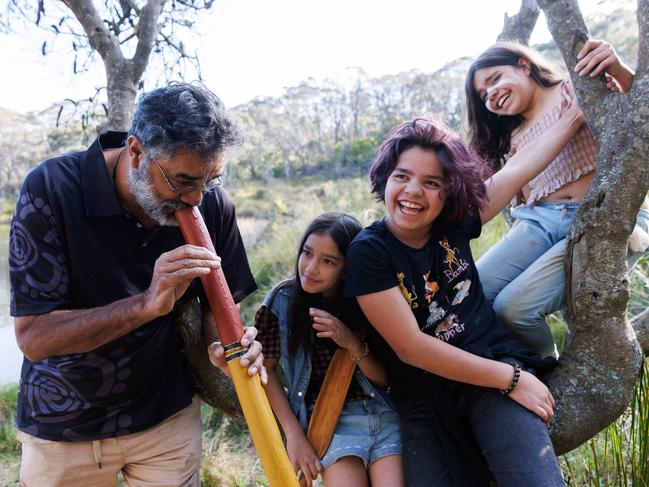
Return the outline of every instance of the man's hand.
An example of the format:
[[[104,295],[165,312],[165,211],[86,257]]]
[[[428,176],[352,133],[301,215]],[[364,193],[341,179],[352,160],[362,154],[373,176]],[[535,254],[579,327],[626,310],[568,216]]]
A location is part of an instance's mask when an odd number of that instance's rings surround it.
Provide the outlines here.
[[[191,245],[184,245],[171,251],[164,253],[156,260],[151,283],[144,295],[146,309],[154,318],[169,313],[178,299],[184,294],[193,279],[207,274],[221,265],[221,260],[216,254],[205,248]]]
[[[263,385],[266,385],[268,381],[267,371],[263,364],[262,346],[260,342],[256,341],[257,329],[253,327],[247,327],[240,343],[242,347],[248,348],[245,354],[241,357],[239,362],[242,367],[248,367],[248,375],[253,376],[259,372],[260,379]],[[224,348],[220,342],[212,342],[208,348],[208,354],[212,364],[221,369],[226,375],[230,376],[228,368],[226,364]]]

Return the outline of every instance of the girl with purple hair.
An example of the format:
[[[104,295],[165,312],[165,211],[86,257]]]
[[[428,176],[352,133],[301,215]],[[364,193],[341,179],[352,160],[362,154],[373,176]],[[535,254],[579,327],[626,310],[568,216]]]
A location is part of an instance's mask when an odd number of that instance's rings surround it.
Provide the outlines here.
[[[579,107],[571,106],[553,128],[513,156],[506,167],[489,178],[488,165],[443,124],[421,117],[395,126],[381,146],[370,170],[371,189],[386,206],[388,215],[362,231],[348,248],[345,295],[355,297],[379,336],[373,337],[373,348],[386,365],[393,395],[401,415],[402,450],[408,486],[487,486],[494,477],[499,486],[558,486],[564,484],[546,427],[553,414],[554,399],[546,386],[534,376],[535,371],[549,370],[556,362],[553,358],[543,359],[519,343],[496,319],[489,302],[485,299],[469,246],[470,239],[478,237],[482,225],[499,213],[520,186],[544,169],[584,122]]]

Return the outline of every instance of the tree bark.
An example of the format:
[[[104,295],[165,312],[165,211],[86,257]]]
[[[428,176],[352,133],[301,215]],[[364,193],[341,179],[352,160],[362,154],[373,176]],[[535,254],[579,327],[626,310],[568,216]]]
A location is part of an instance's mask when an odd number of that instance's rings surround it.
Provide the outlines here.
[[[642,362],[642,350],[625,315],[629,291],[629,283],[626,264],[626,243],[648,186],[649,172],[642,159],[649,146],[649,133],[647,100],[649,89],[646,73],[639,71],[631,91],[627,94],[609,93],[600,77],[583,79],[573,74],[577,54],[589,35],[576,0],[538,0],[546,15],[549,29],[562,53],[589,125],[600,145],[597,174],[584,200],[574,217],[567,240],[566,264],[567,299],[571,324],[571,334],[558,366],[547,378],[551,389],[557,400],[557,409],[551,432],[556,452],[562,454],[580,445],[616,419],[627,408]],[[641,29],[647,18],[645,5],[645,15],[638,11]],[[640,57],[647,57],[646,42]]]

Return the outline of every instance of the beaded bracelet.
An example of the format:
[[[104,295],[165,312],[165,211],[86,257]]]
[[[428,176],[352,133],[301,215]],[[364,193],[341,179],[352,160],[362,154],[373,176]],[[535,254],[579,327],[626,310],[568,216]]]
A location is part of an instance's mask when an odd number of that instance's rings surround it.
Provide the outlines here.
[[[362,344],[362,348],[361,353],[358,357],[354,357],[350,350],[350,356],[351,360],[355,362],[359,362],[367,357],[369,353],[369,346],[367,342],[363,342]]]
[[[505,395],[509,395],[513,391],[517,385],[519,381],[521,373],[521,368],[519,364],[515,362],[511,362],[510,364],[514,369],[514,375],[511,383],[507,389],[503,389],[499,390],[501,394]]]

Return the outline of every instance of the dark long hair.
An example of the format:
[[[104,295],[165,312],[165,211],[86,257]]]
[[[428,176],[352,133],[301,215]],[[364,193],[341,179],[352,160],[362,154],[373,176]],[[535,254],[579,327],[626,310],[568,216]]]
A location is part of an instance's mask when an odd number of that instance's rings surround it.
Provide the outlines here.
[[[496,44],[485,51],[476,59],[470,67],[465,80],[465,92],[467,119],[468,144],[495,169],[501,168],[503,156],[510,151],[512,133],[523,121],[522,115],[504,116],[498,115],[489,111],[474,86],[474,76],[479,69],[496,66],[513,66],[519,68],[521,58],[529,62],[531,79],[541,86],[550,87],[562,82],[563,76],[546,60],[534,51],[520,44],[509,42],[502,42]]]
[[[446,200],[440,216],[441,221],[460,222],[476,213],[487,204],[486,190],[484,182],[490,175],[489,167],[476,153],[468,148],[458,135],[440,121],[427,118],[416,118],[399,124],[392,128],[387,137],[382,143],[370,168],[370,177],[371,189],[379,202],[384,200],[387,181],[395,168],[402,153],[413,147],[418,147],[433,151],[442,167],[446,190]]]
[[[311,234],[326,234],[331,237],[341,255],[345,256],[349,245],[356,235],[362,230],[362,226],[356,218],[348,214],[340,212],[328,212],[317,217],[309,224],[299,244],[295,267],[295,275],[291,283],[294,289],[294,293],[289,312],[290,319],[289,352],[292,356],[301,347],[310,348],[313,342],[313,333],[309,311],[309,307],[319,307],[322,303],[322,296],[310,294],[304,291],[300,282],[298,266],[299,257],[306,241]],[[342,310],[344,300],[341,285],[331,306],[336,309]]]

